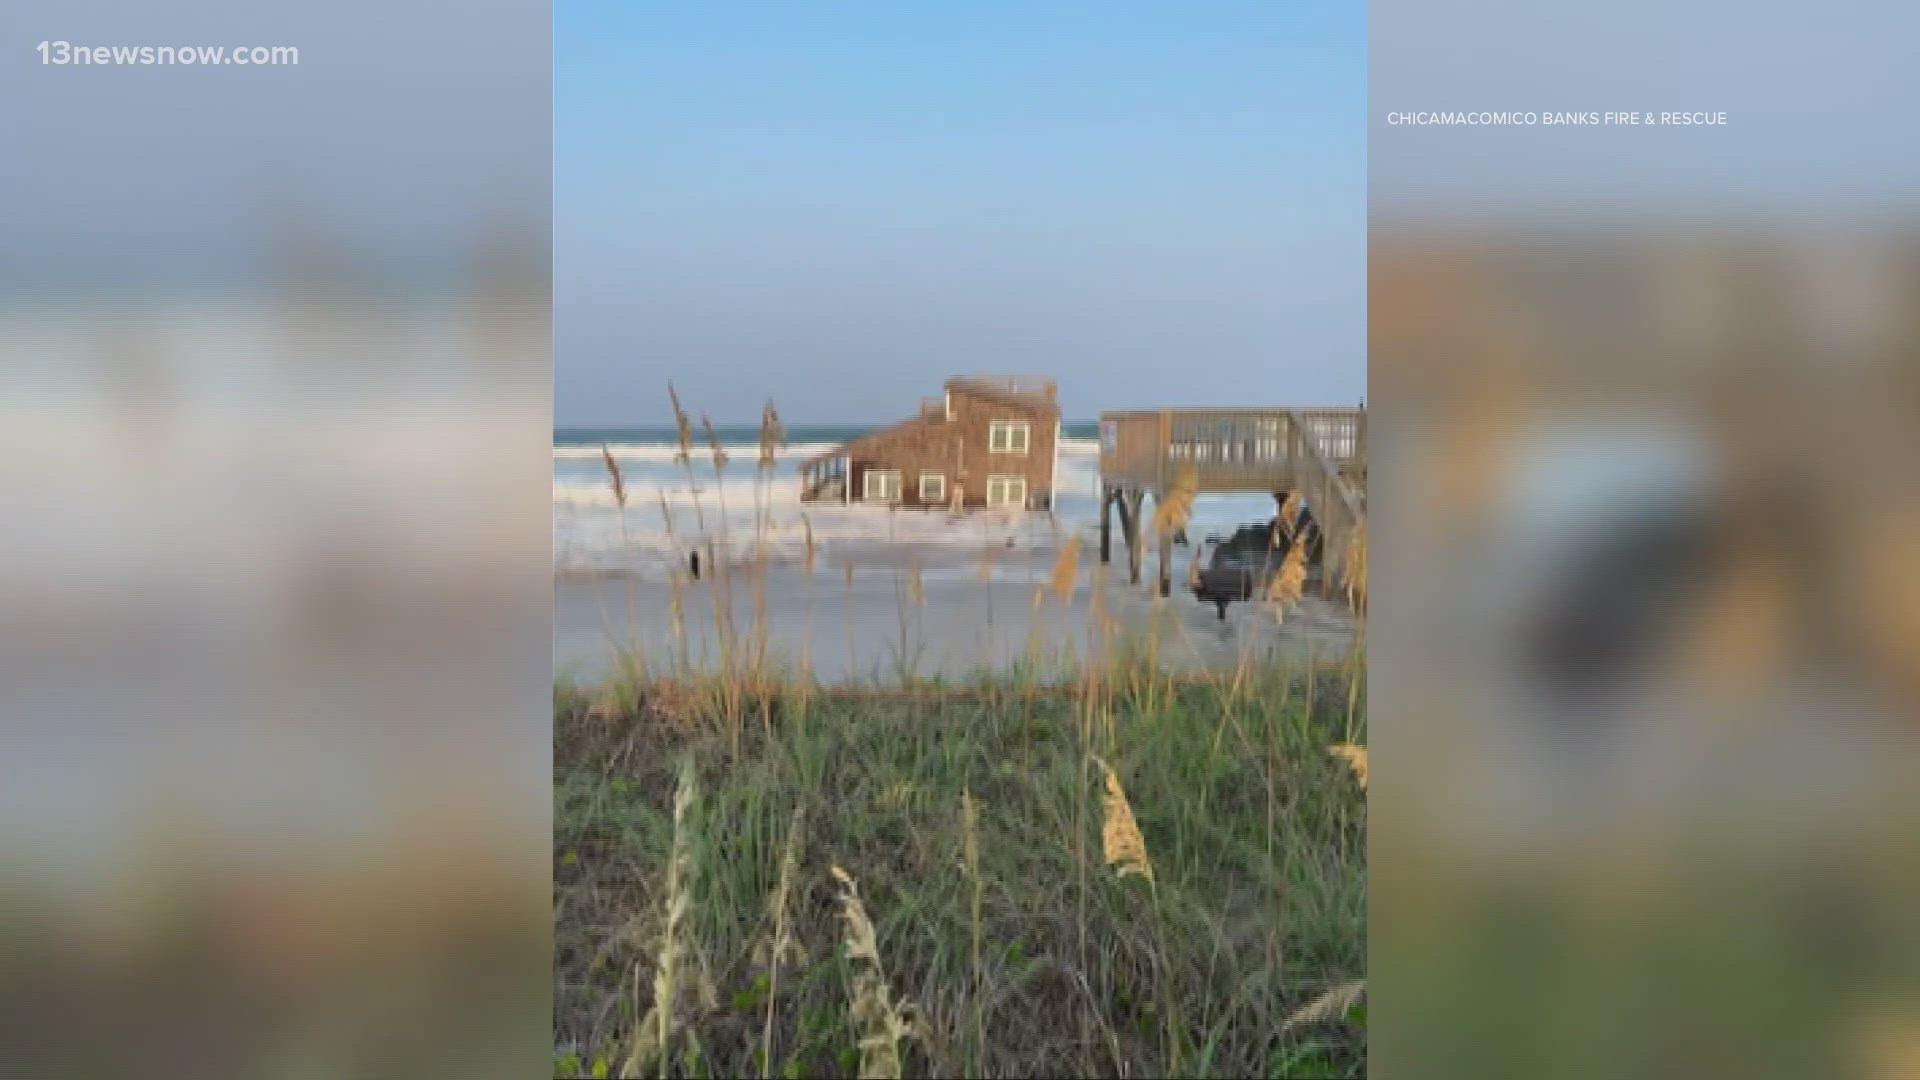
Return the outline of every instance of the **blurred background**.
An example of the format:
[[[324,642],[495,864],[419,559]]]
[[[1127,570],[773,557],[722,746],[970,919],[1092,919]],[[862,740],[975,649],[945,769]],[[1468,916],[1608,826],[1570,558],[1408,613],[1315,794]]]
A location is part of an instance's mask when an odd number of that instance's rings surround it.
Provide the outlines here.
[[[550,8],[511,0],[349,0],[289,13],[235,0],[73,0],[0,9],[0,96],[31,107],[0,110],[0,474],[0,1072],[39,1076],[545,1075],[549,1061]],[[1920,217],[1907,6],[1630,2],[1572,11],[1505,0],[1373,0],[1370,129],[1373,529],[1372,1050],[1381,1077],[1920,1076],[1920,788],[1913,784],[1920,685]],[[1726,110],[1725,129],[1387,128],[1388,110]],[[77,45],[292,44],[297,68],[46,68],[34,43],[63,38]]]
[[[0,1000],[0,1073],[25,1076],[304,1077],[545,1074],[549,1061],[549,974],[549,7],[515,2],[342,2],[287,11],[234,0],[77,2],[0,8],[0,141],[0,472]],[[83,46],[292,45],[300,64],[274,67],[42,67],[35,44],[49,38]]]
[[[1920,219],[1914,198],[1920,151],[1896,131],[1920,99],[1897,44],[1920,28],[1909,9],[1863,3],[1820,14],[1776,4],[1620,5],[1573,11],[1513,3],[1376,1],[1371,9],[1370,403],[1375,415],[1372,689],[1378,709],[1371,797],[1373,1073],[1383,1077],[1920,1076],[1920,641]],[[1388,110],[1726,110],[1726,128],[1404,128],[1385,125]]]

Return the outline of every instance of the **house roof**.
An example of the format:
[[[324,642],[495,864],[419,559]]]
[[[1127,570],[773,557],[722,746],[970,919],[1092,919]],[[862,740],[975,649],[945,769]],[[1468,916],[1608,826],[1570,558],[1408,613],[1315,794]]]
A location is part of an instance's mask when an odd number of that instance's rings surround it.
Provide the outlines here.
[[[944,387],[950,392],[964,393],[1019,407],[1050,413],[1058,413],[1056,387],[1052,379],[1026,376],[959,376],[948,380]]]
[[[1047,415],[1059,415],[1055,383],[1050,379],[1026,376],[975,375],[950,378],[944,385],[948,393],[962,393]],[[943,413],[929,410],[924,401],[921,414],[809,457],[802,462],[802,468],[827,459],[871,450],[916,427],[945,423]]]
[[[808,457],[802,463],[803,467],[831,458],[864,451],[874,448],[911,429],[945,422],[944,418],[923,414],[860,437],[849,442]]]

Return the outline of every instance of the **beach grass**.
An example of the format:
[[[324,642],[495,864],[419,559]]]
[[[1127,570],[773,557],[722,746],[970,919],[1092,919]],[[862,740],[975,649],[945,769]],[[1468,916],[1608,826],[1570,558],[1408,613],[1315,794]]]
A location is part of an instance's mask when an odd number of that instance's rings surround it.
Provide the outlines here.
[[[876,1057],[911,1075],[1362,1076],[1365,891],[1365,793],[1331,746],[1351,741],[1348,668],[1178,679],[1143,671],[1110,671],[1094,690],[1017,681],[897,693],[788,685],[740,692],[769,723],[735,727],[726,718],[736,698],[671,679],[643,680],[611,694],[561,687],[555,694],[556,1033],[561,1065],[591,1076],[597,1060],[614,1076],[647,1031],[672,1031],[643,1074],[726,1076],[855,1076]],[[1152,875],[1119,873],[1104,857],[1109,765],[1123,789]],[[856,881],[878,963],[849,955],[839,866]],[[658,1013],[662,956],[678,962],[669,1017]],[[880,1053],[871,1040],[898,1016],[897,1051]],[[884,971],[885,1002],[875,1004],[870,969]]]
[[[1105,612],[1096,570],[1085,653],[1055,658],[1033,642],[1021,662],[956,682],[919,677],[905,659],[923,593],[912,585],[900,593],[902,661],[892,679],[831,686],[769,652],[763,627],[742,627],[718,610],[719,664],[695,662],[680,633],[666,656],[623,655],[602,684],[554,688],[555,1073],[562,1076],[1191,1076],[1352,1077],[1365,1075],[1365,711],[1363,646],[1332,662],[1256,662],[1246,655],[1230,670],[1180,675],[1160,662],[1157,633],[1125,638]],[[1077,544],[1068,542],[1033,605],[1069,604],[1080,575]],[[735,585],[765,590],[764,555],[742,568],[712,559],[716,597]],[[674,397],[684,463],[692,470],[691,422]],[[779,439],[777,414],[768,406],[762,462]]]

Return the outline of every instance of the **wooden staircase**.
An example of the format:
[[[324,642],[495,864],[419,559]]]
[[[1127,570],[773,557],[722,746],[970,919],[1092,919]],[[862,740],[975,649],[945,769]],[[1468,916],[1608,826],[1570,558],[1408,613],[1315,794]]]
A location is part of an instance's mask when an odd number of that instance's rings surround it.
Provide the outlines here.
[[[1160,502],[1185,475],[1194,478],[1196,492],[1295,493],[1310,507],[1322,533],[1325,581],[1345,579],[1353,543],[1366,529],[1367,416],[1364,408],[1347,409],[1231,409],[1110,412],[1101,416],[1101,558],[1110,559],[1110,509],[1116,507],[1128,547],[1131,581],[1140,581],[1146,496]],[[1163,596],[1170,592],[1170,553],[1164,536],[1160,546],[1159,586]]]

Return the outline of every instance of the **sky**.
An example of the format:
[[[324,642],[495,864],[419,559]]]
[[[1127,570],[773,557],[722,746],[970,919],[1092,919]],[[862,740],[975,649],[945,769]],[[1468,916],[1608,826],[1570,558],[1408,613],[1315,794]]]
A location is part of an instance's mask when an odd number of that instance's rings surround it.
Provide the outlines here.
[[[1351,405],[1365,396],[1366,12],[1364,3],[1272,0],[1243,3],[632,3],[628,0],[571,0],[557,5],[554,32],[554,222],[555,418],[560,427],[658,423],[670,415],[665,386],[672,380],[689,409],[721,423],[752,422],[771,398],[790,423],[880,423],[909,415],[953,373],[1030,373],[1056,377],[1067,417],[1090,418],[1103,409],[1225,405]]]

